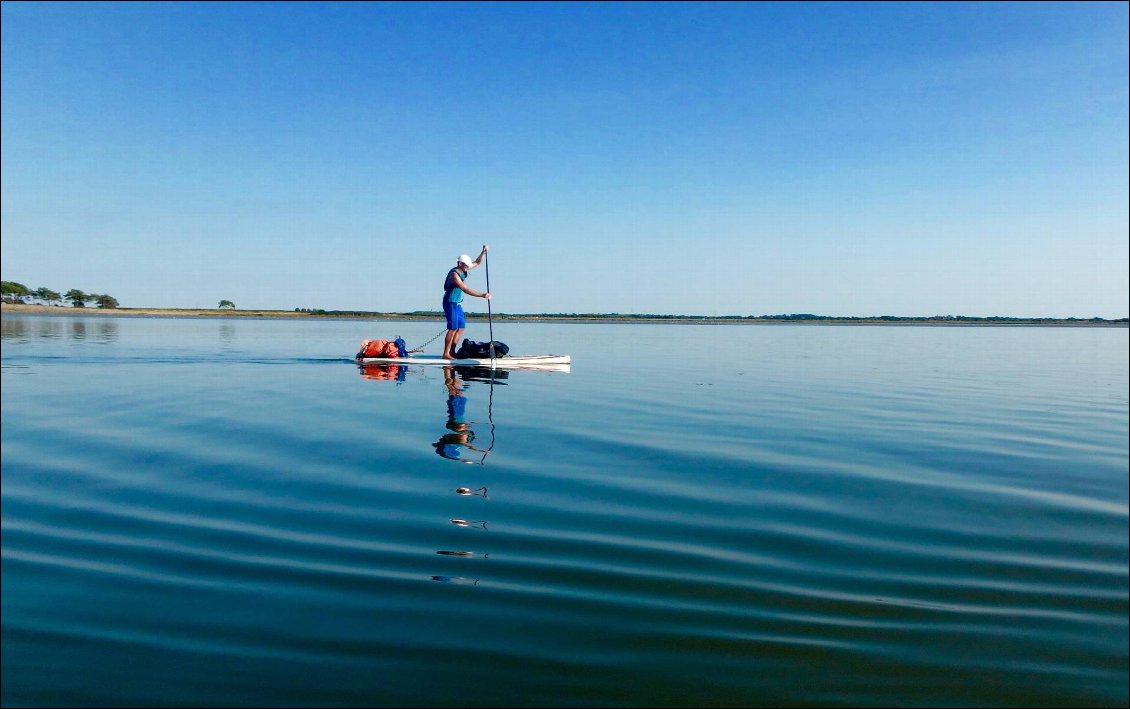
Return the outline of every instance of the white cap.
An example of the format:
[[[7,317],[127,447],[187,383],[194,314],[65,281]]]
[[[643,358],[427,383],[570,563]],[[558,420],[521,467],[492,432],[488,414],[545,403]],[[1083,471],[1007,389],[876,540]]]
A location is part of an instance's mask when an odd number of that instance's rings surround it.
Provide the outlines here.
[[[469,255],[463,254],[458,258],[458,262],[463,264],[467,266],[468,268],[473,267],[473,261]]]

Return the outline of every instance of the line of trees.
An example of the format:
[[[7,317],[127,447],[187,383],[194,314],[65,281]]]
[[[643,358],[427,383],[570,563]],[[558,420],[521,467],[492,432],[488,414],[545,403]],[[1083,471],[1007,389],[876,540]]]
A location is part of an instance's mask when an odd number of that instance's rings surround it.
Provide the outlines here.
[[[48,305],[58,305],[64,302],[69,302],[72,307],[83,308],[89,303],[99,308],[110,309],[119,307],[119,302],[112,296],[106,294],[86,293],[78,289],[71,289],[61,295],[56,291],[43,287],[32,290],[20,283],[9,281],[0,281],[3,302],[27,304],[33,300]]]

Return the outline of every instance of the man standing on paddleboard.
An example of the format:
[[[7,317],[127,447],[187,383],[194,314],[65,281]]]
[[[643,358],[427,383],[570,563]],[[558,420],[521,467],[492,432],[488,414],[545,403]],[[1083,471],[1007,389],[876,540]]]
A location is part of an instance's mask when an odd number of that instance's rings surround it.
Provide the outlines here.
[[[455,350],[465,327],[465,320],[462,303],[464,293],[489,300],[491,296],[489,292],[478,292],[471,289],[465,284],[465,279],[471,269],[481,264],[489,247],[484,244],[478,258],[472,261],[469,255],[464,254],[460,256],[455,267],[450,270],[445,278],[443,304],[447,327],[442,358],[447,359],[455,359]]]

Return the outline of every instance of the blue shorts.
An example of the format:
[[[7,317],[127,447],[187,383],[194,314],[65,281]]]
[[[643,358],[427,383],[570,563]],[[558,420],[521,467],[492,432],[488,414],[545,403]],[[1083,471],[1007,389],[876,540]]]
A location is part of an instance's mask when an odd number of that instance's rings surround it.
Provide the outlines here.
[[[460,303],[453,303],[444,299],[443,308],[446,319],[448,330],[457,330],[465,328],[465,320],[463,308]]]
[[[449,396],[448,401],[449,422],[454,423],[465,423],[467,399],[463,396]]]

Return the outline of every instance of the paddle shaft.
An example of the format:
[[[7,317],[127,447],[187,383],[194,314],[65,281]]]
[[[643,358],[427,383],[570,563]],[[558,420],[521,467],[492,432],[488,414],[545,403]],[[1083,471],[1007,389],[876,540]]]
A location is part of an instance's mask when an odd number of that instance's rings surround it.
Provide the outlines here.
[[[487,299],[488,313],[488,328],[490,340],[489,349],[490,357],[492,361],[492,367],[495,356],[495,352],[493,342],[493,329],[491,303],[490,298]],[[490,292],[489,263],[489,257],[487,253],[483,253],[486,281],[486,290],[489,295]]]

